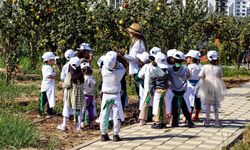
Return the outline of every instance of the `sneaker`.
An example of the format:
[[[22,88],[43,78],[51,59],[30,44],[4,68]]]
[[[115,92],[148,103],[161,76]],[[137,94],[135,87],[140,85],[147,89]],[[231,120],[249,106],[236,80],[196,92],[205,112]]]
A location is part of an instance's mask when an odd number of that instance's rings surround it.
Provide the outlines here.
[[[196,125],[190,120],[188,121],[186,121],[186,126],[189,126],[187,127],[192,128]]]
[[[113,135],[113,141],[116,142],[121,141],[121,137],[120,139],[119,135]]]
[[[172,125],[171,123],[172,128],[177,127],[179,127],[178,121],[176,121],[172,120]]]
[[[153,123],[151,127],[151,128],[156,129],[162,129],[162,127],[163,129],[162,124]]]
[[[194,121],[199,121],[199,117],[194,116],[192,119]]]
[[[106,135],[101,135],[101,141],[109,141],[110,139],[108,135],[109,134],[104,134]]]
[[[65,126],[62,124],[61,124],[57,126],[57,129],[64,131],[66,130],[66,126]]]
[[[205,127],[209,127],[210,125],[210,120],[204,120],[204,125]]]
[[[221,127],[222,125],[223,124],[219,121],[215,121],[215,127]]]

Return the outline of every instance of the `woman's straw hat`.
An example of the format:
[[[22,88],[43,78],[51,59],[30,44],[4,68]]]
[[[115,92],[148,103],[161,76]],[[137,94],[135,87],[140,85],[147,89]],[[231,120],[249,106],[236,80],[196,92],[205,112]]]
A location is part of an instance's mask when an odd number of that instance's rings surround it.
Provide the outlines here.
[[[128,32],[136,34],[142,34],[142,26],[137,23],[133,23],[128,29]]]

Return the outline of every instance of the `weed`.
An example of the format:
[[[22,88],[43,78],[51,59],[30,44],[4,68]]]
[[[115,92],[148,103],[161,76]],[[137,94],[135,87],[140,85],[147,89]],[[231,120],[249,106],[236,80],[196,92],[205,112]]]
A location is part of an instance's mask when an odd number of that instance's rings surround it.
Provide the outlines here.
[[[1,109],[0,114],[0,149],[11,148],[15,147],[16,148],[20,148],[36,146],[37,145],[38,133],[30,124],[26,119],[22,119],[23,117],[13,115],[13,114],[3,110],[4,109]]]
[[[239,68],[239,69],[233,66],[234,67],[230,67],[224,66],[222,68],[224,77],[231,77],[246,76],[250,76],[250,71],[245,68]]]

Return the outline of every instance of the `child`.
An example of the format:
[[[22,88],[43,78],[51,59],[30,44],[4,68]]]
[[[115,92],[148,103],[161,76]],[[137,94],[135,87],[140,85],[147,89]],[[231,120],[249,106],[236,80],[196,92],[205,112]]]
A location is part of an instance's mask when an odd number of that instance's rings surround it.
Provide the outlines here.
[[[84,105],[83,98],[84,100],[83,85],[84,81],[84,77],[81,71],[81,66],[80,68],[81,60],[77,57],[73,57],[72,59],[71,57],[69,64],[70,64],[69,68],[69,72],[67,74],[63,84],[63,87],[66,91],[67,89],[66,100],[63,107],[63,123],[59,125],[58,125],[57,129],[62,130],[66,130],[66,126],[67,118],[69,117],[69,113],[67,113],[70,109],[74,109],[75,113],[76,123],[76,130],[80,130],[81,129],[80,127],[82,119],[82,109]]]
[[[174,95],[172,99],[172,114],[173,118],[172,123],[172,127],[178,127],[179,125],[179,121],[180,109],[182,109],[182,111],[187,121],[186,124],[190,128],[194,126],[194,124],[191,119],[190,112],[191,110],[189,102],[189,99],[184,98],[184,94],[186,93],[187,87],[187,81],[190,76],[190,73],[187,68],[182,66],[182,62],[185,60],[185,56],[183,52],[179,51],[176,51],[174,55],[175,65],[169,69],[171,85],[170,87]]]
[[[200,98],[197,97],[196,92],[196,84],[198,83],[199,79],[199,77],[198,76],[201,70],[202,66],[199,62],[200,56],[200,52],[195,50],[191,50],[186,54],[186,58],[188,66],[187,66],[189,70],[190,74],[190,77],[188,82],[188,86],[189,96],[191,107],[191,116],[192,118],[192,114],[194,107],[194,103],[195,105],[195,115],[192,119],[195,121],[199,121],[199,115],[201,108],[201,103]]]
[[[102,94],[103,92],[101,107],[101,111],[99,119],[100,123],[101,139],[101,141],[108,141],[109,139],[107,132],[109,120],[109,116],[113,116],[113,141],[117,142],[121,140],[119,136],[120,126],[120,121],[124,121],[124,115],[121,102],[121,98],[120,94],[121,90],[121,82],[120,82],[122,78],[125,73],[125,70],[122,64],[118,63],[117,58],[117,53],[113,51],[110,51],[106,53],[103,63],[102,71],[101,72],[103,81],[102,86]]]
[[[94,96],[94,90],[96,82],[93,76],[92,75],[93,71],[87,62],[87,64],[83,64],[82,62],[81,66],[82,72],[84,75],[84,86],[83,84],[84,89],[83,89],[85,97],[86,104],[86,108],[83,110],[85,110],[84,115],[84,124],[86,127],[87,119],[87,111],[88,113],[88,122],[90,126],[90,128],[93,128],[94,126],[94,118],[96,114],[94,114],[95,107]]]
[[[167,51],[167,58],[168,68],[172,68],[170,67],[174,66],[175,62],[174,61],[174,54],[178,51],[175,49],[171,49]]]
[[[154,124],[150,127],[157,129],[166,128],[167,116],[166,107],[170,107],[170,105],[167,106],[167,98],[166,94],[168,87],[168,73],[167,69],[168,67],[166,59],[166,55],[160,52],[158,52],[155,57],[156,63],[157,63],[157,67],[153,70],[150,76],[151,78],[151,89],[150,87],[151,98],[153,95],[154,99],[153,102],[153,106]]]
[[[139,100],[140,98],[139,104],[139,108],[140,112],[139,117],[139,121],[140,121],[139,125],[144,125],[148,117],[148,109],[151,104],[152,107],[152,101],[149,95],[150,76],[150,72],[153,70],[153,66],[151,65],[150,64],[149,54],[146,52],[141,53],[143,54],[137,54],[137,56],[135,57],[139,58],[139,62],[138,63],[141,69],[139,70],[138,74],[135,79],[136,81],[140,83],[139,86]]]
[[[76,49],[79,50],[77,54],[77,55],[81,60],[81,62],[88,62],[91,66],[91,64],[93,57],[93,51],[88,43],[81,43],[79,48]]]
[[[210,112],[211,106],[213,106],[215,118],[215,126],[220,128],[221,124],[221,123],[219,119],[219,111],[220,103],[223,99],[223,95],[225,94],[225,85],[222,79],[222,72],[221,68],[218,64],[218,55],[216,51],[210,51],[207,53],[207,57],[210,63],[211,64],[204,65],[199,75],[200,79],[201,77],[200,84],[198,94],[204,103],[206,107],[206,119],[204,122],[205,127],[210,125]]]
[[[65,57],[67,61],[67,62],[63,67],[61,72],[61,76],[60,77],[62,81],[64,81],[68,72],[69,68],[69,60],[75,56],[75,52],[72,50],[70,49],[65,52]],[[67,111],[67,110],[63,110],[64,114],[65,112],[67,113],[68,115],[68,113],[71,115],[69,116],[73,116],[74,115],[74,111],[73,110],[69,110],[71,112],[66,112]],[[66,101],[67,90],[64,90],[63,103]]]
[[[39,109],[40,115],[43,115],[44,110],[44,106],[47,105],[47,114],[51,116],[54,115],[53,109],[51,109],[55,106],[56,100],[56,96],[55,98],[56,91],[55,93],[56,87],[55,82],[56,74],[52,66],[55,64],[56,60],[57,57],[51,52],[45,52],[42,57],[43,58],[44,64],[42,68],[42,75],[43,77],[41,85],[41,92],[39,102]]]

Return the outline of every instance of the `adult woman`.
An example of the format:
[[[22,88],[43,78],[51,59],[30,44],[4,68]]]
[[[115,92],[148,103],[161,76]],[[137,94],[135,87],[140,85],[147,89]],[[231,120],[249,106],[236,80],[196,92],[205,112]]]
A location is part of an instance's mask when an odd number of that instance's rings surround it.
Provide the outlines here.
[[[124,59],[125,57],[129,62],[129,76],[130,74],[133,79],[137,73],[139,69],[138,62],[137,54],[140,54],[146,51],[147,51],[147,44],[145,39],[142,33],[142,26],[137,23],[133,23],[128,29],[128,32],[132,42],[130,48],[129,53],[124,55]],[[135,82],[135,86],[137,94],[139,94],[139,87],[137,82]],[[125,53],[124,50],[123,53]]]

